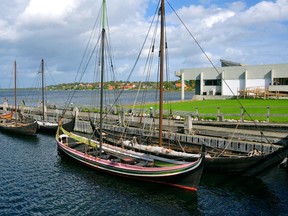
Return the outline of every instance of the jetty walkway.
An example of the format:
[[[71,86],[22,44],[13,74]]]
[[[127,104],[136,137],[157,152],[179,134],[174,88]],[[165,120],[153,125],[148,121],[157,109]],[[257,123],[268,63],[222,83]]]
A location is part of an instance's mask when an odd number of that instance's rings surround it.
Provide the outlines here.
[[[249,152],[256,148],[266,153],[270,153],[283,145],[288,144],[288,124],[242,122],[212,121],[196,121],[188,116],[177,117],[174,119],[163,119],[163,131],[164,129],[163,139],[176,139],[183,143],[191,143],[204,144],[211,147],[227,149],[232,151]],[[112,128],[115,125],[124,125],[129,126],[133,133],[140,135],[143,129],[147,131],[157,130],[158,126],[158,119],[156,118],[133,116],[127,113],[123,114],[109,114],[106,119],[110,124]],[[99,113],[88,114],[87,112],[79,112],[77,108],[72,111],[68,111],[65,116],[68,117],[74,115],[78,116],[76,121],[75,130],[82,133],[91,133],[92,129],[89,122],[89,114],[91,119],[95,121],[99,120]]]
[[[163,120],[164,139],[176,139],[180,141],[178,142],[203,144],[211,147],[227,149],[232,151],[249,152],[256,148],[266,153],[273,151],[280,147],[284,144],[288,144],[288,124],[241,122],[215,121],[197,121],[193,120],[188,116],[179,116],[176,118]],[[111,124],[111,128],[114,125],[127,125],[131,126],[131,130],[135,130],[136,135],[138,132],[136,130],[157,130],[158,125],[158,121],[156,118],[133,116],[127,113],[125,114],[109,114],[107,119]],[[87,112],[81,112],[76,108],[74,108],[65,112],[63,121],[72,118],[73,115],[76,115],[76,122],[74,130],[83,133],[92,133],[92,129],[89,122],[89,115]],[[39,120],[42,118],[40,109],[37,107],[27,107],[23,110],[24,114],[31,116],[35,119]],[[57,121],[58,117],[63,114],[61,110],[53,109],[47,109],[46,116],[51,121]],[[100,114],[95,113],[90,114],[90,118],[96,122]]]

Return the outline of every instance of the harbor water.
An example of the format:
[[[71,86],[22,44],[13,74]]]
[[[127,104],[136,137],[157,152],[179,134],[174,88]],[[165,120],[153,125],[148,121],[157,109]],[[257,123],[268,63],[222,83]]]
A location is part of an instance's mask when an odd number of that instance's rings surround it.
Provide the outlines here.
[[[104,215],[147,215],[151,216],[156,215],[262,215],[288,215],[288,175],[286,171],[277,167],[259,178],[249,178],[239,177],[232,179],[224,175],[218,175],[207,173],[203,175],[197,192],[192,192],[160,185],[153,185],[109,175],[87,168],[58,153],[54,135],[44,134],[38,134],[34,137],[14,136],[0,132],[1,147],[0,156],[0,215]]]
[[[1,144],[0,159],[0,215],[104,215],[174,215],[277,215],[287,215],[288,209],[288,175],[285,170],[276,168],[261,178],[242,178],[230,180],[221,175],[203,174],[197,193],[164,186],[146,184],[101,173],[78,164],[58,153],[54,136],[52,135],[39,134],[35,137],[17,137],[6,134],[0,133]]]
[[[97,96],[99,96],[99,91],[94,91],[84,90],[82,91],[59,90],[55,91],[45,91],[45,100],[47,105],[52,106],[63,107],[67,104],[73,106],[81,107],[85,107],[93,105],[97,100]],[[141,90],[138,92],[135,90],[127,90],[121,92],[121,96],[117,99],[119,103],[124,104],[134,104],[136,96],[138,99],[138,103],[143,102],[142,98],[146,97],[145,98],[144,102],[154,102],[158,101],[159,95],[153,90]],[[17,106],[21,105],[21,101],[25,101],[26,106],[38,106],[41,100],[42,95],[40,90],[35,90],[17,90]],[[14,105],[14,90],[0,90],[0,105],[6,100],[10,105]],[[181,92],[177,91],[166,93],[164,95],[164,101],[172,101],[181,100]],[[105,95],[105,100],[106,104],[113,103],[119,92],[111,91],[106,90]],[[194,94],[194,91],[186,91],[185,94],[185,100],[191,100]]]

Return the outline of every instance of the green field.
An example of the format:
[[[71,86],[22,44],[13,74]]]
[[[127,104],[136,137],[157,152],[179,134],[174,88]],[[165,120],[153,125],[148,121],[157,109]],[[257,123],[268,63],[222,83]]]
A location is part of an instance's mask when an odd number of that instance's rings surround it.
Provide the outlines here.
[[[196,113],[197,109],[200,115],[205,114],[203,118],[208,119],[216,119],[216,115],[218,112],[223,114],[226,119],[233,119],[240,120],[240,113],[244,112],[243,118],[246,120],[250,120],[267,121],[267,114],[270,113],[269,120],[271,122],[288,122],[288,99],[265,99],[267,100],[259,99],[228,99],[226,100],[217,100],[189,101],[166,103],[164,105],[164,110],[170,110],[171,108],[172,114],[178,111],[184,111],[189,112]],[[156,110],[158,109],[158,105],[154,105],[148,104],[144,108],[148,109],[152,106]]]

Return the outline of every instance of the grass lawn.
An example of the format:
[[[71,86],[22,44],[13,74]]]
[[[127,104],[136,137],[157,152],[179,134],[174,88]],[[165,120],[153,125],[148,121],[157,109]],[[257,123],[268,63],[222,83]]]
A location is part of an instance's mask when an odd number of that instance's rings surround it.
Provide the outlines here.
[[[164,106],[164,110],[172,110],[172,113],[176,111],[184,111],[196,113],[197,109],[199,114],[205,114],[206,118],[215,119],[218,112],[222,113],[226,119],[240,119],[240,117],[232,114],[238,115],[245,110],[244,119],[247,120],[251,120],[250,117],[254,120],[265,121],[267,118],[267,113],[270,113],[269,122],[288,122],[288,100],[286,99],[237,99],[228,99],[226,100],[211,100],[195,101],[189,100],[189,101],[165,103]],[[158,109],[158,105],[152,105],[155,111]],[[143,107],[148,109],[152,106],[151,105],[146,105]],[[211,113],[211,116],[207,115]],[[249,118],[248,113],[250,116]]]

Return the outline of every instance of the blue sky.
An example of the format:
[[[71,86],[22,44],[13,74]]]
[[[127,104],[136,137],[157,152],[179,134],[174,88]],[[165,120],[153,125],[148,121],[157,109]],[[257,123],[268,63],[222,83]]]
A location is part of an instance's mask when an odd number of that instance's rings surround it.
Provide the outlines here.
[[[27,87],[32,86],[42,58],[45,59],[46,66],[57,83],[73,82],[92,26],[99,9],[100,1],[87,0],[2,0],[0,4],[0,88],[6,88],[11,87],[11,74],[14,60],[17,61],[19,76],[19,87]],[[220,67],[220,59],[225,59],[251,65],[256,64],[269,64],[288,63],[288,28],[287,24],[288,18],[288,0],[258,1],[190,0],[168,0],[192,33],[214,64]],[[107,6],[109,14],[109,26],[113,34],[111,35],[114,54],[114,61],[119,75],[124,81],[133,65],[147,31],[153,13],[158,0],[107,0]],[[175,71],[185,68],[191,68],[212,67],[208,61],[179,22],[167,5],[167,34],[169,46],[170,68],[170,80],[176,80]],[[137,81],[145,79],[140,69],[132,79]],[[156,73],[152,73],[150,77],[156,81]],[[91,77],[83,78],[84,82],[91,80]]]

